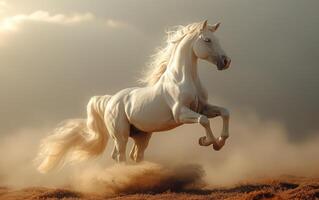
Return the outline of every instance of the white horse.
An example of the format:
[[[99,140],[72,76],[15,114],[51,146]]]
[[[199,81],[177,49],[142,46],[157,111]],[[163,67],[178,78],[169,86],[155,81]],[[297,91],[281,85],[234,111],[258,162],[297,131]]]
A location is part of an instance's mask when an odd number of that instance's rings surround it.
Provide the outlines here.
[[[147,86],[125,89],[113,95],[98,96],[92,97],[87,106],[87,120],[69,120],[56,129],[55,134],[48,137],[42,143],[38,157],[41,162],[38,168],[41,172],[46,172],[67,160],[76,161],[99,155],[104,151],[109,135],[114,141],[114,149],[111,157],[118,162],[126,161],[126,148],[129,136],[133,138],[134,144],[129,157],[137,162],[143,160],[144,153],[153,132],[157,132],[169,130],[186,123],[200,123],[206,132],[206,136],[199,138],[199,145],[204,146],[213,145],[214,150],[220,150],[229,136],[228,130],[229,124],[229,112],[223,107],[212,105],[207,102],[207,93],[200,81],[197,70],[197,59],[203,59],[216,65],[219,70],[228,69],[231,61],[222,49],[214,33],[218,28],[220,24],[208,25],[207,20],[203,22],[190,24],[175,31],[168,33],[167,46],[157,53],[149,67],[149,71],[142,80]],[[220,137],[216,138],[211,130],[209,118],[221,116],[223,120],[223,129]]]

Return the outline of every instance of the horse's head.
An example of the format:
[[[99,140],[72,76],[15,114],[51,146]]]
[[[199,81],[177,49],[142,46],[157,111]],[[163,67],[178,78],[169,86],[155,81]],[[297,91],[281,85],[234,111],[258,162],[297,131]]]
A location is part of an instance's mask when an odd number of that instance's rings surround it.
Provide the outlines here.
[[[220,44],[217,38],[214,34],[214,33],[218,28],[220,24],[221,23],[218,23],[214,25],[208,25],[207,20],[202,23],[200,33],[196,39],[194,40],[193,49],[194,53],[198,58],[209,61],[217,66],[218,70],[222,70],[226,69],[230,66],[231,60],[226,54],[224,50],[222,49]]]

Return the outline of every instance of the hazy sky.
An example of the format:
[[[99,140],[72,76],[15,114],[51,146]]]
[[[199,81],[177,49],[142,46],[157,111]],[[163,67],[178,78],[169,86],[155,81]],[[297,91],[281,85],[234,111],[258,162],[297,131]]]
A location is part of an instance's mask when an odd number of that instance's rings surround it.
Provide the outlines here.
[[[234,110],[240,108],[252,110],[262,119],[279,121],[287,128],[292,139],[308,136],[319,128],[319,77],[319,67],[317,63],[319,56],[319,1],[315,0],[300,1],[294,0],[240,0],[227,0],[223,1],[207,0],[198,1],[184,0],[160,1],[140,0],[136,1],[98,0],[57,1],[53,0],[0,0],[0,134],[9,134],[13,131],[28,127],[36,127],[48,124],[53,125],[64,119],[85,116],[86,104],[91,96],[101,94],[111,94],[123,88],[137,85],[136,81],[154,49],[162,44],[165,30],[171,26],[196,22],[208,19],[210,23],[222,22],[222,24],[217,34],[224,49],[232,59],[232,67],[226,71],[217,71],[216,67],[204,62],[200,62],[200,75],[210,95],[210,102],[214,104],[214,97],[222,105]]]

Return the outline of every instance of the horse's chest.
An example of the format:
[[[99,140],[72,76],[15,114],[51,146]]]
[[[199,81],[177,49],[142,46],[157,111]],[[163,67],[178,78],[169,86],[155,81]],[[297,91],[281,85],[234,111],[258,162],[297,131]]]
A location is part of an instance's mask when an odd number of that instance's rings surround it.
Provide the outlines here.
[[[205,104],[206,103],[202,103],[204,102],[200,96],[195,96],[194,100],[191,103],[189,108],[193,111],[199,113],[201,113]]]
[[[186,104],[184,105],[188,107],[195,112],[199,113],[201,110],[203,106],[202,107],[203,98],[199,92],[195,89],[191,90],[189,90],[187,91],[181,92],[181,97],[182,101]]]

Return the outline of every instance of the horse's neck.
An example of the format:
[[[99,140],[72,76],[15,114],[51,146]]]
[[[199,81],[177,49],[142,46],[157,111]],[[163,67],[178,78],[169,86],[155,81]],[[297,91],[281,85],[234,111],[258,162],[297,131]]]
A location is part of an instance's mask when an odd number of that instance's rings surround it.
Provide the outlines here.
[[[187,85],[191,84],[191,85],[195,86],[196,89],[198,94],[202,96],[207,96],[206,91],[203,87],[201,83],[198,75],[197,66],[197,59],[192,49],[192,41],[185,41],[187,42],[183,42],[176,47],[174,54],[170,61],[168,65],[167,73],[169,77],[169,79],[173,79],[172,81],[177,84],[181,86],[183,85]]]
[[[168,65],[168,69],[167,70],[172,76],[171,78],[176,82],[180,84],[197,81],[196,80],[198,79],[197,66],[197,59],[193,52],[191,48],[191,43],[192,42],[188,41],[187,42],[183,42],[177,46],[174,52],[174,54],[170,61]]]

